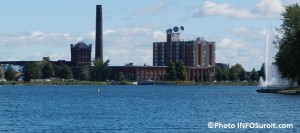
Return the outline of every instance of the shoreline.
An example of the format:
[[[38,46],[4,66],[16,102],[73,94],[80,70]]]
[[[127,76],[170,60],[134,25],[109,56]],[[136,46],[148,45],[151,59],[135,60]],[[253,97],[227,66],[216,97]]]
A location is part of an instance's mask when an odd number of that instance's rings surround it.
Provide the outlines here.
[[[0,85],[134,85],[132,82],[128,81],[118,81],[114,82],[96,81],[44,81],[28,82],[24,82],[8,81],[2,82],[4,81],[0,81]],[[258,84],[254,82],[202,82],[184,81],[160,81],[160,83],[171,83],[172,85],[187,86],[257,86]]]

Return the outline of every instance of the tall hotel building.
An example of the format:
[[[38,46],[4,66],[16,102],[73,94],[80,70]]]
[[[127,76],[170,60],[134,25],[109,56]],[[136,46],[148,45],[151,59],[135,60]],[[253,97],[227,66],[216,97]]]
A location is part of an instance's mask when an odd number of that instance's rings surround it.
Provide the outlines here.
[[[180,38],[180,32],[184,30],[183,26],[179,28],[174,26],[173,30],[168,28],[166,36],[166,42],[153,42],[153,66],[133,66],[133,64],[128,64],[124,66],[112,66],[112,76],[114,80],[118,79],[119,72],[123,72],[127,80],[132,81],[141,81],[149,79],[154,80],[166,80],[167,66],[172,62],[182,61],[185,66],[185,80],[190,81],[194,81],[198,82],[205,81],[213,81],[215,73],[214,69],[215,65],[215,42],[210,42],[205,40],[199,37],[194,40],[189,41],[185,41]]]
[[[154,42],[153,45],[153,66],[167,66],[169,63],[174,62],[181,61],[183,62],[185,66],[198,67],[206,67],[215,66],[215,42],[211,42],[207,41],[202,38],[199,37],[195,40],[189,41],[185,41],[180,39],[180,33],[178,32],[174,32],[170,29],[168,30],[167,31],[167,41],[165,42]],[[179,29],[176,27],[174,27],[174,29]],[[179,30],[175,30],[173,31],[177,31]]]

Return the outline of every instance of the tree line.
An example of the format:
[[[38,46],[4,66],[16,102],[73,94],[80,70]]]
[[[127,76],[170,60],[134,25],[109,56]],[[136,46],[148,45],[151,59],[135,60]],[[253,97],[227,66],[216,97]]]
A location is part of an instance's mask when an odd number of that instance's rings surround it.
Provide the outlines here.
[[[27,63],[23,69],[24,77],[24,81],[26,81],[28,82],[32,80],[34,81],[37,79],[42,79],[57,78],[58,80],[65,79],[69,79],[73,78],[72,70],[71,69],[68,65],[62,64],[61,65],[51,64],[50,62],[46,61],[41,61],[43,62],[39,62]]]
[[[26,63],[22,71],[21,71],[23,78],[24,81],[28,82],[32,80],[34,81],[37,79],[47,79],[54,78],[57,80],[69,79],[73,79],[73,73],[71,67],[65,64],[52,64],[51,62],[45,61],[41,61],[43,62],[38,62]],[[108,79],[110,73],[109,64],[110,60],[103,61],[99,59],[96,59],[92,61],[92,65],[87,65],[83,67],[80,71],[79,80],[92,81],[104,81]],[[11,66],[10,67],[9,65],[4,74],[5,79],[9,81],[15,81],[16,79],[16,73]]]
[[[246,81],[244,80],[251,82],[258,82],[259,78],[260,77],[265,78],[264,71],[265,71],[264,64],[262,64],[261,69],[262,70],[257,71],[253,68],[251,72],[246,72],[242,65],[237,63],[237,64],[234,65],[227,69],[221,69],[220,67],[216,67],[215,70],[215,80],[220,82],[223,81]],[[183,61],[179,61],[175,63],[171,62],[168,66],[166,72],[166,79],[170,81],[181,81],[185,80],[185,68],[182,62]],[[204,81],[211,81],[210,74],[206,74],[208,75],[204,75]]]
[[[246,72],[242,65],[238,63],[233,66],[230,66],[232,67],[226,69],[222,69],[218,67],[215,68],[215,77],[217,81],[245,81],[254,82],[258,82],[259,78],[260,77],[264,78],[264,63],[262,66],[260,71],[256,71],[254,67],[251,72]]]
[[[26,64],[22,71],[24,80],[28,82],[32,80],[35,81],[35,79],[47,79],[54,78],[57,80],[69,79],[73,79],[73,75],[72,70],[68,65],[62,64],[57,65],[47,61],[40,62],[35,62]],[[215,69],[215,79],[218,81],[243,81],[245,80],[254,82],[259,80],[259,76],[264,78],[264,63],[262,66],[260,71],[257,71],[254,69],[249,73],[246,72],[242,65],[237,63],[233,66],[227,69],[222,70],[221,68],[217,67]],[[87,65],[80,69],[79,76],[79,80],[88,81],[105,81],[111,78],[111,71],[109,67],[109,60],[103,61],[99,59],[93,60],[91,65]],[[165,79],[171,81],[184,81],[186,77],[185,76],[186,72],[185,67],[182,61],[179,61],[175,63],[171,62],[168,66],[166,72]],[[7,67],[9,68],[5,71],[5,76],[6,80],[10,80],[12,81],[17,79],[15,77],[16,73],[11,67]],[[126,81],[124,74],[120,71],[118,81]],[[209,74],[204,76],[204,81],[211,81]]]

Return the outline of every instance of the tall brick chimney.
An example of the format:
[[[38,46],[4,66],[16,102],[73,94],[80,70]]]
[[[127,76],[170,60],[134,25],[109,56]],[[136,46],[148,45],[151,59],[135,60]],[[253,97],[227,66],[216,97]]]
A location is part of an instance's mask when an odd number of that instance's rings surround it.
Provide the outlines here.
[[[102,21],[102,5],[96,5],[96,26],[95,43],[95,59],[99,58],[99,59],[103,60],[103,33],[102,24],[103,26]]]

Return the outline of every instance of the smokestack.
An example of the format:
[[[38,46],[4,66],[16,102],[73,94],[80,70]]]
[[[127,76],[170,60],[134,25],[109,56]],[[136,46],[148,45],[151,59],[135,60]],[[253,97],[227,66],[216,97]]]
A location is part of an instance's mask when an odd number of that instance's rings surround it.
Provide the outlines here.
[[[95,44],[95,59],[99,58],[99,59],[103,60],[103,37],[102,20],[102,5],[96,5],[96,27]]]

